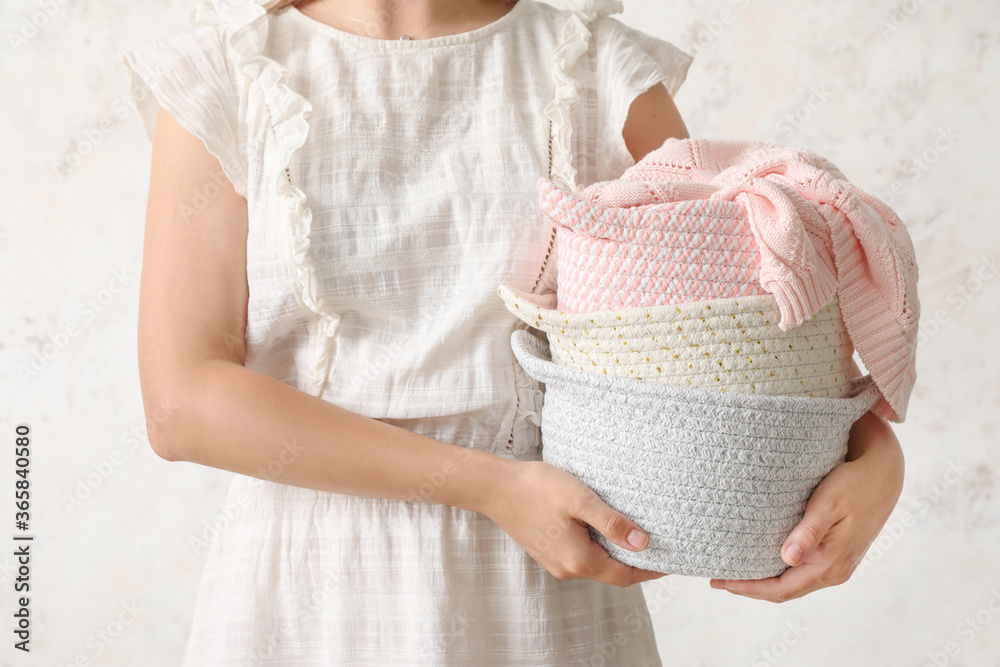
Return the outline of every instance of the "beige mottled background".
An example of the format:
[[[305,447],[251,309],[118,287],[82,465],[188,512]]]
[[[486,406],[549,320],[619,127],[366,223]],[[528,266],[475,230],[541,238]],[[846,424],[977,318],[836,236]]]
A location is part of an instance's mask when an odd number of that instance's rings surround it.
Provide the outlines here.
[[[829,158],[856,184],[890,202],[907,224],[918,252],[922,309],[919,378],[906,423],[895,428],[907,454],[906,488],[895,512],[851,581],[782,605],[711,590],[706,579],[672,576],[645,585],[665,666],[1000,665],[1000,510],[998,506],[1000,346],[995,344],[1000,318],[998,192],[995,156],[1000,154],[996,119],[1000,90],[1000,7],[995,0],[929,0],[792,3],[737,0],[627,0],[620,20],[675,42],[697,57],[676,100],[693,136],[752,139],[805,146]],[[176,665],[180,662],[205,551],[196,540],[219,515],[230,472],[161,460],[148,448],[136,369],[137,301],[150,147],[129,100],[122,51],[184,30],[192,0],[5,0],[0,7],[0,144],[3,150],[0,252],[4,278],[0,352],[0,665]],[[32,426],[32,653],[26,656],[11,649],[15,569],[13,555],[13,425],[24,422]],[[49,342],[53,353],[30,378],[18,373]],[[10,41],[33,21],[42,25],[23,44]]]

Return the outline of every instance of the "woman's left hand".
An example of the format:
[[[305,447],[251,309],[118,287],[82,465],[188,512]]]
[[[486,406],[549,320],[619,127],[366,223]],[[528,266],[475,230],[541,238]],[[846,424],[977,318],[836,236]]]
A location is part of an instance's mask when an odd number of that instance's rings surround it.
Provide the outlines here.
[[[791,566],[779,576],[756,580],[709,580],[712,587],[753,598],[779,602],[795,599],[822,588],[846,582],[859,564],[891,514],[902,491],[904,462],[899,444],[887,422],[869,411],[852,426],[846,460],[834,468],[813,491],[802,519],[791,532],[782,547],[782,559]],[[799,556],[796,546],[802,550]]]

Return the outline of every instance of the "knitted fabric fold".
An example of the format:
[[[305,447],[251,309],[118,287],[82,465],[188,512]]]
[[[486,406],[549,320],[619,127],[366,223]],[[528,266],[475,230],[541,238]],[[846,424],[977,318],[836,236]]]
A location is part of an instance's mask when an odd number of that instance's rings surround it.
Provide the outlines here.
[[[784,332],[801,324],[837,296],[848,335],[882,393],[872,410],[890,421],[903,422],[916,374],[915,363],[919,307],[915,253],[906,227],[888,205],[851,184],[831,162],[809,150],[745,141],[671,138],[630,168],[618,180],[597,183],[577,192],[568,192],[543,176],[538,182],[540,208],[560,226],[556,238],[559,309],[571,313],[605,308],[662,305],[674,302],[769,293],[775,298],[781,317],[778,325]],[[747,266],[758,275],[752,281],[746,277]]]

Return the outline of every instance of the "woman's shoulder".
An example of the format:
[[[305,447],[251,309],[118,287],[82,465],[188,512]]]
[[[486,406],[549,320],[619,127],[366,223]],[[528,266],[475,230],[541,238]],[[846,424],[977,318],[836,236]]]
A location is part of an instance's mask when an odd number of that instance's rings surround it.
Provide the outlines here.
[[[189,15],[189,25],[186,29],[140,43],[122,52],[124,63],[135,73],[165,87],[179,86],[235,90],[238,79],[237,65],[238,59],[231,44],[236,25],[219,19],[209,21],[195,11]]]
[[[533,13],[539,22],[553,25],[566,33],[587,31],[595,36],[599,35],[621,34],[633,38],[646,33],[623,22],[620,17],[624,5],[618,0],[567,0],[551,3],[544,0],[518,0],[526,3],[526,13]],[[576,14],[576,19],[568,23]]]
[[[268,36],[273,37],[274,16],[254,0],[207,0],[196,5],[188,17],[189,26],[186,30],[141,44],[122,53],[131,93],[148,138],[152,142],[159,108],[164,108],[190,133],[202,139],[209,151],[219,159],[223,169],[241,195],[247,196],[249,166],[253,157],[247,153],[256,142],[251,136],[268,124],[269,112],[281,113],[281,119],[295,119],[303,107],[287,87],[285,68],[272,58],[273,48]],[[259,96],[250,99],[254,81],[267,104],[259,104]]]
[[[188,14],[189,29],[185,32],[160,40],[159,45],[191,59],[198,58],[212,63],[221,83],[232,89],[237,98],[244,98],[251,83],[257,82],[264,91],[279,88],[289,76],[289,57],[301,51],[308,35],[290,13],[291,5],[272,11],[265,8],[271,3],[264,0],[202,0]],[[295,68],[295,76],[309,75],[309,69]]]
[[[542,0],[530,0],[528,9],[536,14],[536,24],[550,26],[558,37],[557,42],[565,46],[573,42],[586,49],[585,56],[595,60],[601,60],[606,69],[621,65],[630,70],[632,63],[624,59],[643,60],[648,56],[650,60],[666,69],[686,71],[694,58],[671,41],[624,22],[621,18],[622,4],[619,0],[566,0],[562,3],[550,4]]]

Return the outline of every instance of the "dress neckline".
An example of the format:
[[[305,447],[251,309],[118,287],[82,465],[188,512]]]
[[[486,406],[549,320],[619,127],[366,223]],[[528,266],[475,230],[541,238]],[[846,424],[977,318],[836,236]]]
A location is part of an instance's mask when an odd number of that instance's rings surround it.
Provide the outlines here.
[[[464,44],[480,40],[514,23],[524,10],[524,6],[534,0],[518,0],[508,12],[498,19],[474,30],[424,39],[410,40],[376,38],[358,34],[339,29],[310,17],[293,5],[286,8],[288,14],[301,24],[312,30],[337,39],[361,46],[380,49],[417,49]]]

